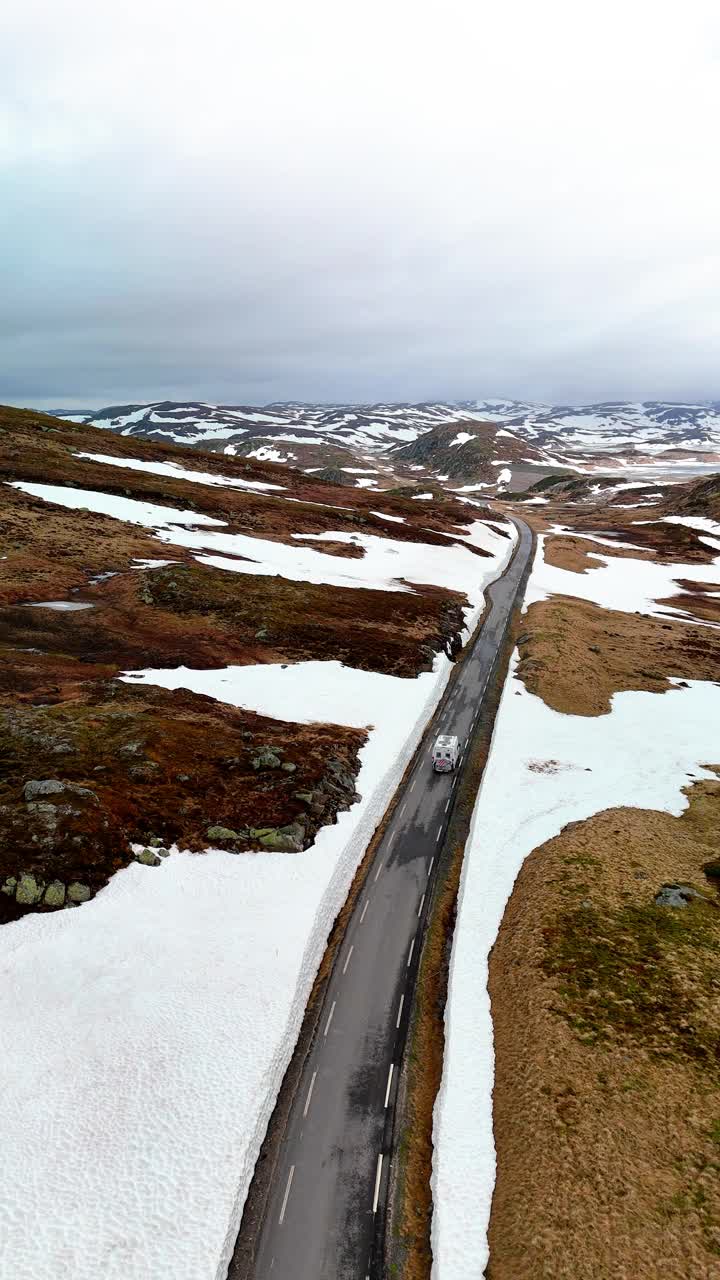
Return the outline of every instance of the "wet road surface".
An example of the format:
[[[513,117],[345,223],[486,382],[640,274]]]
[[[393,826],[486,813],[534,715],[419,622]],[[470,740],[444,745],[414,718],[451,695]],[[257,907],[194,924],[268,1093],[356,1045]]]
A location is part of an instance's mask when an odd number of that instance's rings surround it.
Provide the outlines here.
[[[420,746],[351,917],[328,984],[315,1041],[307,1057],[286,1130],[259,1237],[252,1280],[363,1280],[374,1273],[372,1254],[377,1212],[384,1210],[389,1160],[389,1110],[393,1107],[414,982],[414,960],[420,946],[426,902],[465,759],[465,749],[480,713],[483,697],[516,600],[533,543],[528,527],[518,520],[520,536],[515,555],[504,575],[486,590],[490,608],[468,654],[455,669],[437,717]],[[430,762],[432,744],[437,733],[457,734],[462,752],[457,770],[450,774],[433,774]]]

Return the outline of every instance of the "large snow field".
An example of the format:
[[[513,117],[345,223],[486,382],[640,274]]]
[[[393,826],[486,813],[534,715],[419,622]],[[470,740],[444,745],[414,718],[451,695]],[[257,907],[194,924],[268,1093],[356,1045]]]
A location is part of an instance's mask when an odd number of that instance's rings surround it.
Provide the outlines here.
[[[662,694],[625,692],[614,695],[610,714],[594,718],[565,715],[550,709],[510,672],[503,694],[483,782],[477,800],[465,853],[451,963],[445,1022],[446,1046],[442,1083],[435,1106],[434,1130],[432,1251],[435,1280],[464,1280],[482,1275],[488,1258],[487,1231],[495,1174],[495,1154],[492,1125],[493,1033],[487,983],[488,960],[514,881],[526,856],[569,824],[612,806],[660,809],[678,816],[688,804],[681,790],[693,778],[715,777],[701,765],[719,761],[720,686],[696,681]],[[542,578],[544,565],[533,573]],[[654,566],[641,562],[645,572]]]
[[[326,720],[370,729],[357,784],[361,799],[303,853],[174,853],[154,869],[135,864],[118,873],[94,899],[71,912],[27,916],[0,929],[0,1019],[3,1067],[0,1106],[3,1158],[0,1180],[1,1280],[149,1280],[169,1274],[176,1280],[218,1280],[225,1275],[252,1172],[334,918],[347,895],[354,872],[447,681],[451,663],[438,655],[433,672],[408,680],[317,662],[211,671],[140,672],[134,678],[171,687],[182,685],[287,721]]]
[[[74,455],[80,459],[107,464],[126,469],[131,469],[160,476],[186,480],[207,485],[263,491],[283,490],[286,486],[258,481],[250,481],[235,477],[226,477],[211,473],[185,468],[174,462],[149,461],[98,454],[79,452]]]
[[[223,526],[225,522],[214,517],[194,512],[101,492],[40,483],[16,481],[8,483],[12,487],[56,505],[72,509],[87,510],[148,528],[156,531],[172,525],[180,524],[194,526]]]
[[[561,594],[595,602],[605,608],[688,620],[688,614],[681,609],[665,605],[659,608],[657,601],[688,593],[678,585],[679,578],[700,584],[720,582],[720,556],[711,565],[670,563],[666,564],[626,557],[609,556],[593,552],[588,553],[590,559],[597,562],[597,566],[580,573],[546,564],[542,552],[545,535],[539,535],[537,556],[526,594],[526,605],[545,599],[554,594]],[[600,544],[604,540],[586,535],[582,535]],[[573,530],[561,530],[576,536]]]
[[[326,531],[322,535],[297,534],[305,541],[344,541],[364,550],[362,558],[340,558],[306,546],[289,544],[239,533],[221,533],[223,521],[190,511],[186,512],[114,494],[27,482],[13,482],[13,486],[31,495],[66,507],[93,511],[150,529],[161,542],[193,549],[199,562],[245,575],[279,575],[290,580],[347,587],[399,591],[411,591],[411,584],[440,586],[466,594],[465,628],[471,628],[483,609],[483,588],[500,573],[512,554],[514,539],[504,537],[482,521],[476,521],[462,534],[445,545],[406,542],[369,534]],[[491,553],[481,558],[462,544],[465,540]]]

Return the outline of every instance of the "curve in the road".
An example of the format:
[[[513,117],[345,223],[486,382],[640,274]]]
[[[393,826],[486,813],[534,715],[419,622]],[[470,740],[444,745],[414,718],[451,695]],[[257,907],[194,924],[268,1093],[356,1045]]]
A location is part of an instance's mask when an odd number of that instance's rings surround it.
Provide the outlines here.
[[[305,1062],[284,1133],[282,1153],[267,1198],[252,1271],[253,1280],[362,1280],[377,1273],[379,1262],[373,1257],[386,1197],[392,1134],[392,1112],[412,1003],[415,975],[430,892],[469,741],[473,734],[490,677],[524,578],[532,547],[532,531],[518,519],[519,540],[505,574],[488,588],[488,611],[465,657],[456,667],[440,707],[419,748],[359,896],[327,986],[317,1035]],[[463,755],[453,774],[434,774],[429,763],[432,741],[439,732],[458,734]]]

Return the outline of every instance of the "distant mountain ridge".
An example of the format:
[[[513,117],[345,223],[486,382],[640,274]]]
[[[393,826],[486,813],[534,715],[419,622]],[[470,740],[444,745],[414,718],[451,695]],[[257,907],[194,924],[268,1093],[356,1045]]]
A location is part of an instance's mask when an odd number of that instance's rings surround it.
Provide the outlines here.
[[[410,403],[340,404],[274,403],[252,406],[244,404],[214,404],[197,401],[162,401],[146,404],[118,404],[90,412],[59,412],[57,417],[116,430],[125,435],[179,436],[185,444],[195,434],[217,439],[247,432],[277,434],[279,430],[294,428],[322,434],[354,447],[414,439],[425,429],[468,417],[487,422],[502,422],[524,435],[540,435],[555,439],[561,430],[566,444],[578,437],[598,443],[598,438],[616,438],[626,430],[663,444],[676,444],[682,438],[694,448],[720,445],[720,401],[686,402],[654,401],[607,401],[594,404],[547,404],[497,399],[479,401],[441,401]]]
[[[549,405],[502,399],[444,402],[349,404],[271,403],[263,406],[223,405],[197,401],[115,405],[89,412],[56,411],[58,416],[121,434],[290,465],[302,470],[332,469],[334,474],[359,472],[364,464],[371,463],[388,476],[402,468],[453,480],[482,480],[489,484],[505,461],[551,467],[618,466],[659,462],[720,464],[720,402],[611,401],[579,406]]]

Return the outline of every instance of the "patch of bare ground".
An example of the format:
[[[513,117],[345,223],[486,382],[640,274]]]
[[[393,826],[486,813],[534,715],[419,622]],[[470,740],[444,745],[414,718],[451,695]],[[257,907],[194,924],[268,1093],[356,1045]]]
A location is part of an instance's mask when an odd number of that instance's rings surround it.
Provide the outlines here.
[[[720,783],[703,782],[688,786],[689,807],[679,818],[657,811],[614,809],[573,825],[529,855],[518,878],[490,959],[490,987],[496,1054],[494,1129],[498,1161],[490,1227],[489,1280],[609,1280],[634,1276],[647,1280],[716,1280],[720,1272],[720,901],[714,881],[702,869],[714,860],[719,873]],[[698,892],[684,907],[658,906],[654,897],[665,884],[680,884]]]
[[[687,611],[697,618],[716,623],[720,622],[720,582],[716,585],[697,583],[687,580],[678,580],[678,585],[683,588],[683,594],[659,600],[657,604]]]
[[[337,660],[362,669],[410,677],[431,667],[435,651],[457,651],[465,601],[457,594],[430,587],[404,592],[389,592],[292,582],[279,576],[245,576],[188,561],[145,571],[115,568],[113,579],[91,585],[85,572],[85,589],[65,585],[81,580],[82,553],[65,566],[65,583],[52,583],[51,540],[46,541],[46,558],[28,587],[18,588],[21,603],[0,605],[0,645],[5,647],[6,672],[19,663],[26,671],[44,655],[63,655],[86,664],[115,664],[116,668],[188,664],[200,667],[312,659]],[[44,599],[92,603],[93,608],[70,613],[27,606],[27,601]],[[14,594],[11,578],[16,563],[11,556],[2,592],[6,600]],[[27,553],[18,556],[20,576],[29,557]],[[111,564],[122,564],[116,548]]]
[[[628,558],[665,563],[712,563],[718,553],[699,540],[697,532],[687,526],[667,524],[657,521],[647,524],[619,524],[608,516],[606,526],[598,529],[596,512],[594,521],[582,520],[573,515],[573,525],[578,534],[548,534],[544,543],[544,557],[546,562],[554,566],[578,572],[598,567],[597,556]],[[602,538],[602,542],[594,541],[593,537]]]
[[[531,604],[523,618],[523,632],[518,641],[520,661],[516,672],[530,690],[555,710],[576,715],[600,715],[609,711],[613,693],[625,690],[646,690],[660,693],[670,688],[670,678],[716,681],[720,678],[720,631],[680,621],[667,621],[646,616],[604,609],[593,603],[566,597],[557,597]]]
[[[6,692],[0,703],[2,781],[0,785],[0,880],[24,872],[40,877],[45,883],[80,881],[95,891],[133,857],[129,842],[146,842],[150,837],[199,851],[217,842],[207,832],[217,825],[237,834],[219,838],[224,848],[263,848],[263,834],[292,827],[298,856],[322,824],[335,821],[337,812],[354,802],[359,749],[366,737],[362,731],[327,725],[285,724],[192,693],[88,679],[58,691],[61,696],[35,705],[22,704]],[[58,780],[66,790],[27,799],[24,788],[29,780]],[[8,895],[0,896],[0,920],[14,918],[26,909]]]
[[[706,516],[720,521],[720,466],[716,473],[688,484],[674,487],[666,497],[666,515],[687,514]]]
[[[543,557],[545,562],[553,567],[564,569],[573,572],[582,573],[600,567],[600,561],[590,558],[590,554],[594,549],[593,544],[586,539],[575,537],[571,535],[548,535],[545,539],[543,546]]]
[[[597,528],[597,514],[587,529],[585,521],[573,520],[574,525],[590,535],[594,533],[605,539],[632,544],[632,548],[596,546],[599,553],[639,559],[647,558],[666,563],[713,563],[718,553],[699,539],[697,531],[685,525],[667,523],[662,520],[651,520],[647,512],[643,521],[630,522],[626,518],[620,522],[615,518],[606,522],[604,512],[602,526]]]
[[[294,539],[294,544],[342,558],[349,558],[362,559],[365,553],[362,544],[351,542],[343,542],[325,539],[319,542],[306,536],[300,535]]]

